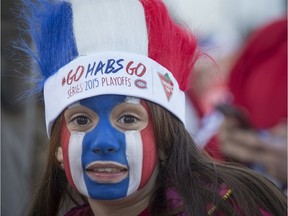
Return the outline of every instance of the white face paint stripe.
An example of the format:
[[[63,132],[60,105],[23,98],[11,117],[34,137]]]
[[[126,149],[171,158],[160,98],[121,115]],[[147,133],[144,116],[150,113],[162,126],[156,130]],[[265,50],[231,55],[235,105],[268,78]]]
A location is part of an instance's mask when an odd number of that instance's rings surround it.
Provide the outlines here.
[[[82,145],[85,134],[86,133],[80,132],[71,132],[71,137],[70,137],[68,154],[69,158],[70,169],[71,175],[75,185],[80,193],[84,195],[89,196],[88,193],[86,185],[85,186],[84,175],[82,165]]]
[[[141,136],[140,131],[127,131],[125,132],[126,146],[126,155],[129,167],[129,176],[130,174],[129,181],[129,185],[127,193],[127,196],[136,191],[139,187],[141,179],[142,172],[143,154],[143,144]]]
[[[76,102],[75,102],[68,106],[68,109],[74,108],[75,107],[80,106],[80,102],[78,101]]]
[[[79,55],[85,55],[97,52],[110,51],[120,51],[141,54],[147,56],[148,54],[148,36],[146,23],[144,9],[140,1],[122,0],[104,0],[100,1],[82,0],[70,0],[72,6],[73,16],[73,23],[74,35]],[[87,23],[89,25],[83,25],[83,23]]]
[[[133,104],[140,104],[140,98],[137,97],[127,96],[125,100],[125,102]]]

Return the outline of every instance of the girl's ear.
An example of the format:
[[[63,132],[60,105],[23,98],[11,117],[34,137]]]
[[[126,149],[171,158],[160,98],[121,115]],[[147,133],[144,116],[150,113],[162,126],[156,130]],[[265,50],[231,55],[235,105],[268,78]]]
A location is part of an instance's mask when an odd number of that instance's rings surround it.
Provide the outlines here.
[[[61,164],[63,164],[64,163],[63,158],[63,153],[62,148],[60,145],[55,153],[55,155],[57,159],[60,163]]]

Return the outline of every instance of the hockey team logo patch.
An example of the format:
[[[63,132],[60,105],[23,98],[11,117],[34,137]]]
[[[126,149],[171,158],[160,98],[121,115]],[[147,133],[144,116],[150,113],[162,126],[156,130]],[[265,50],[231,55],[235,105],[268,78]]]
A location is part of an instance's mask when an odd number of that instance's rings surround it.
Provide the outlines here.
[[[170,101],[171,97],[173,93],[174,85],[171,79],[170,78],[168,73],[167,73],[164,75],[158,72],[159,77],[164,90],[168,101]]]

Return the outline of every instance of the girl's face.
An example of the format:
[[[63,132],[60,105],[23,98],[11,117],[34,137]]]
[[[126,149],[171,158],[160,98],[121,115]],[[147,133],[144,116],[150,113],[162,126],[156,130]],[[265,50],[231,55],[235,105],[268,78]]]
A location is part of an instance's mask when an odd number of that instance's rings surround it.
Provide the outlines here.
[[[102,95],[84,99],[74,104],[65,110],[62,126],[61,142],[66,175],[70,184],[74,187],[81,193],[93,199],[104,200],[111,200],[123,198],[140,189],[147,183],[152,175],[157,163],[157,154],[154,136],[148,106],[144,101],[137,98],[117,95]]]

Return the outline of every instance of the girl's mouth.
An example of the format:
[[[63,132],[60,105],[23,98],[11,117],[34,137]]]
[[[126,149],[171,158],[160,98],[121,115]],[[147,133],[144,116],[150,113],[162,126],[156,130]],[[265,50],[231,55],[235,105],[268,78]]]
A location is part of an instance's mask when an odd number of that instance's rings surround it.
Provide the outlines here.
[[[128,174],[128,169],[127,167],[115,162],[105,161],[100,161],[102,162],[97,161],[90,164],[86,167],[85,171],[88,176],[91,180],[96,182],[99,183],[107,183],[109,184],[118,183],[127,178]]]

